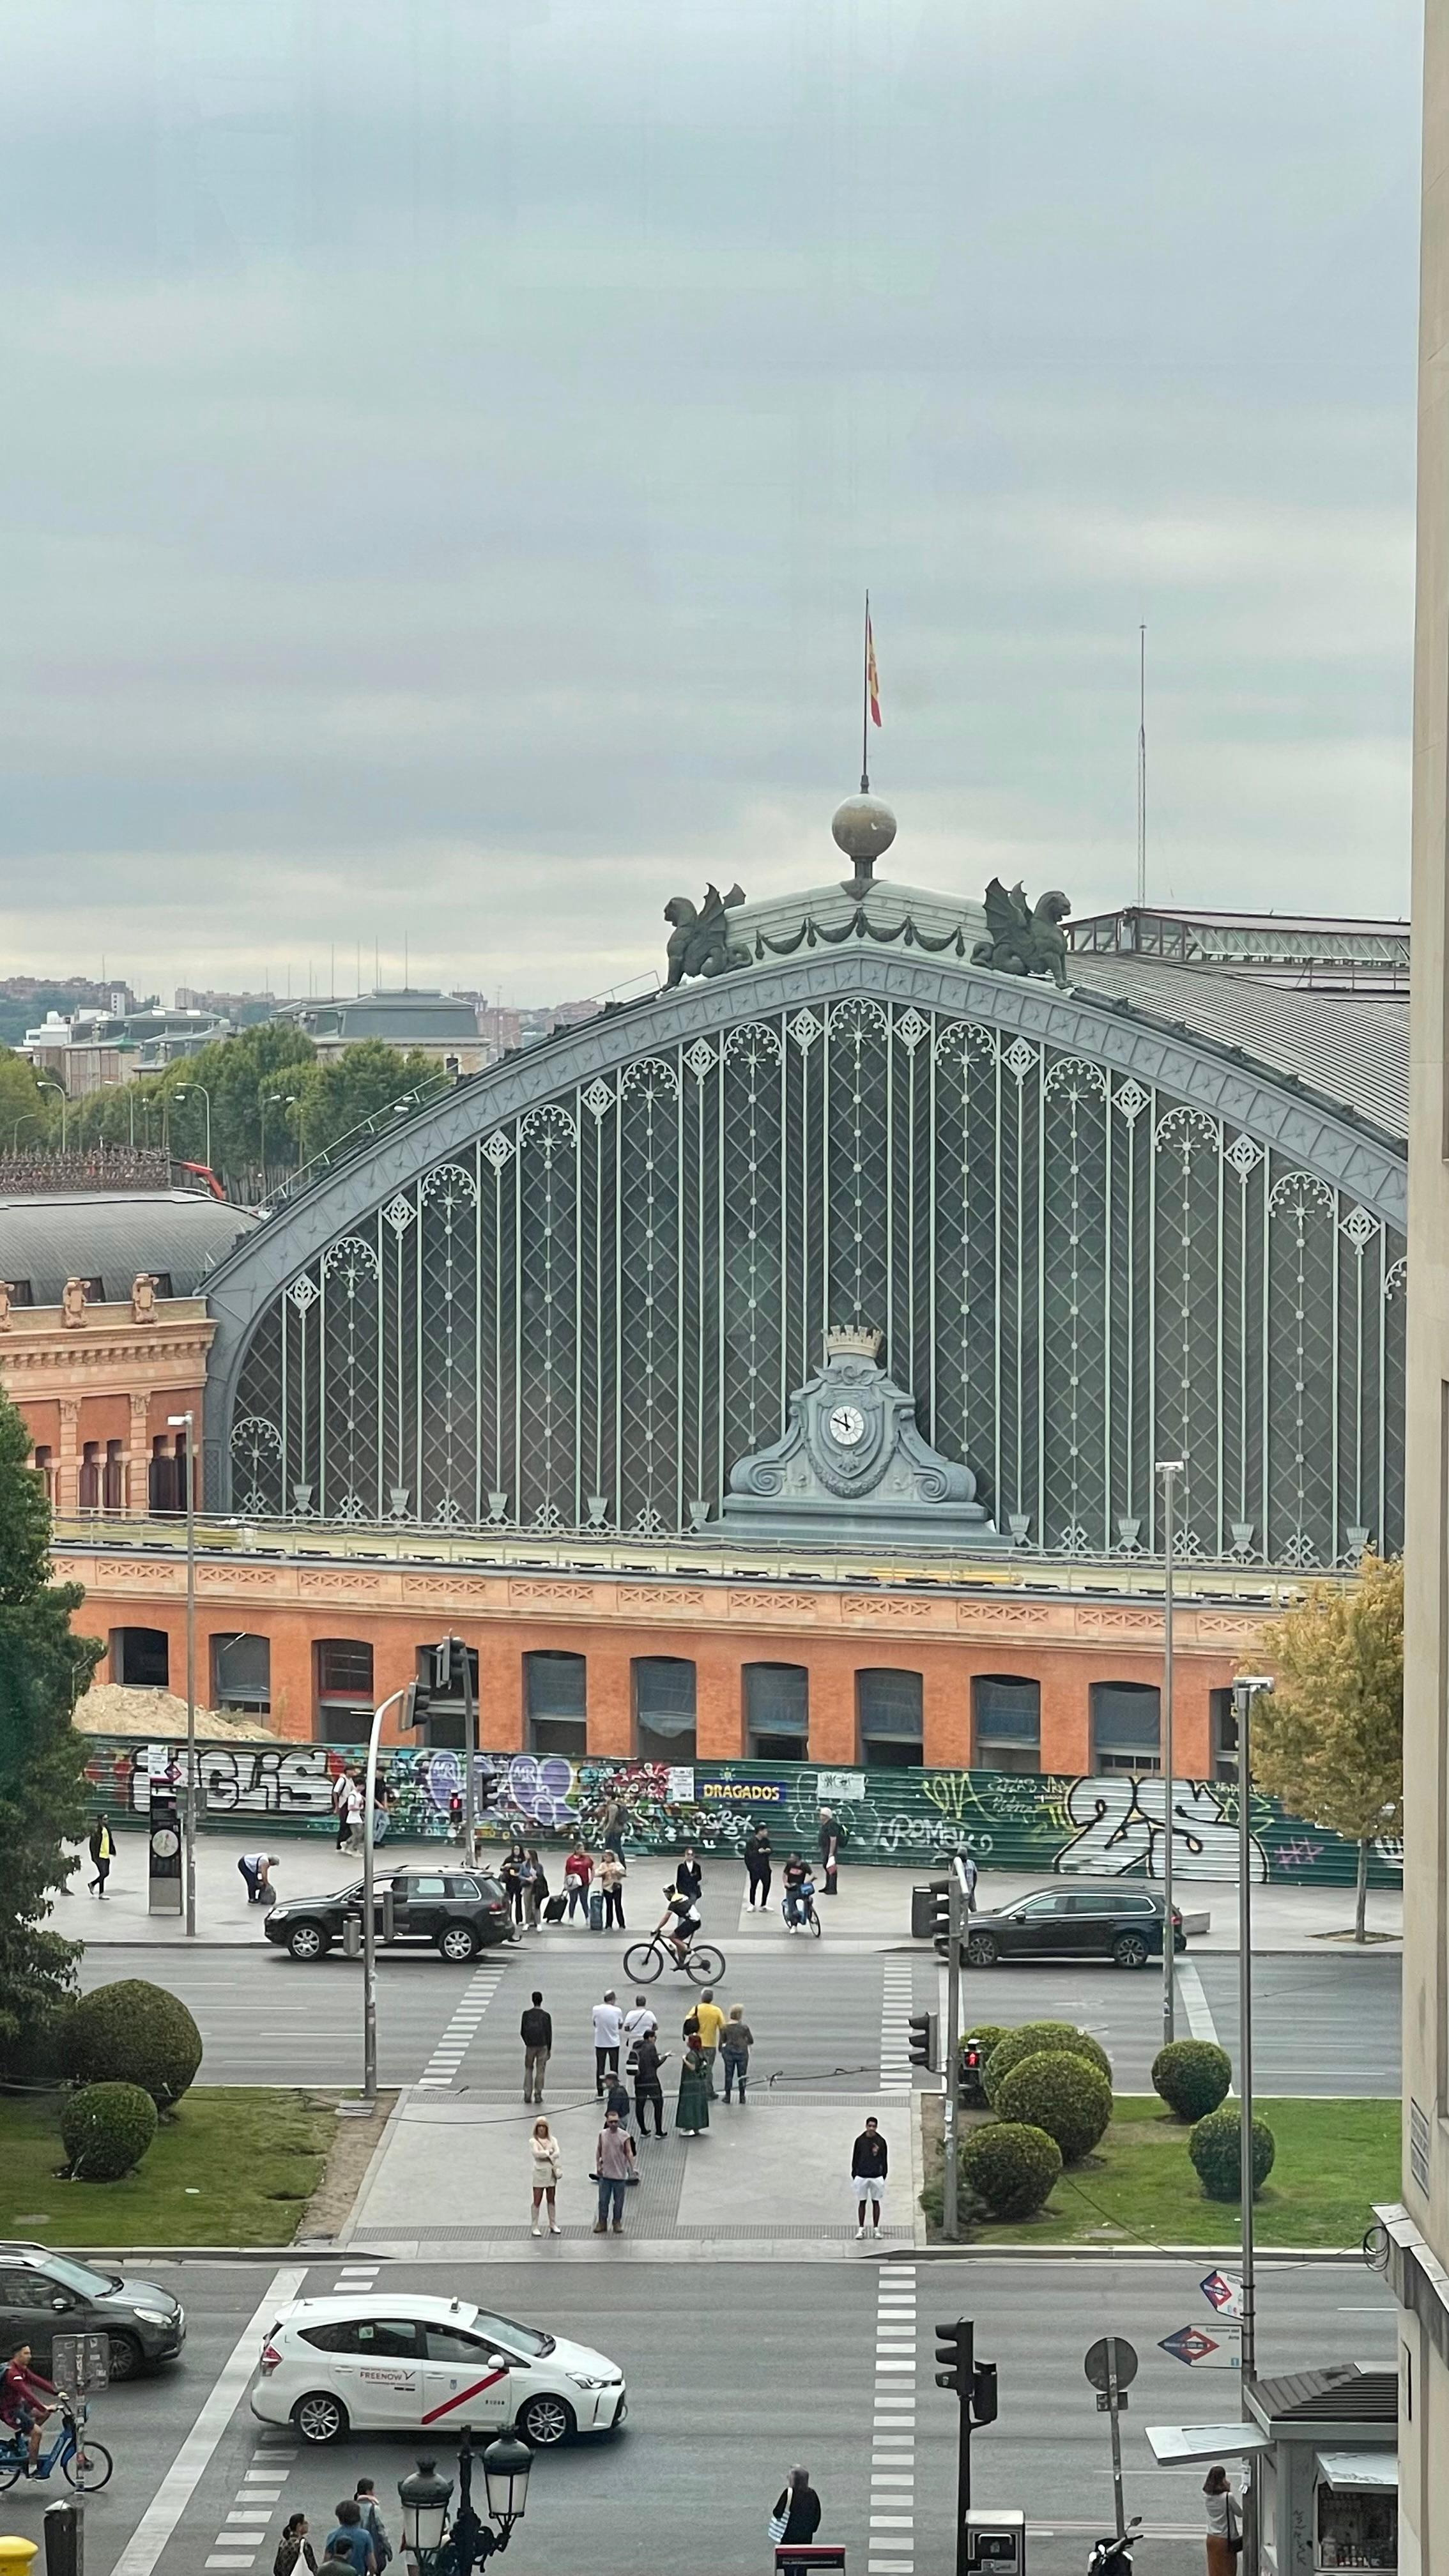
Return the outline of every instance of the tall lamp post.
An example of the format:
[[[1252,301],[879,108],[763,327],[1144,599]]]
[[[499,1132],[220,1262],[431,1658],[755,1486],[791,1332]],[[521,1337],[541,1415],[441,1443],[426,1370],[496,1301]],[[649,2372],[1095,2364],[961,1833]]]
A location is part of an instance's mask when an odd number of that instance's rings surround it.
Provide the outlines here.
[[[209,1088],[193,1081],[175,1088],[172,1097],[177,1100],[185,1099],[199,1092],[205,1105],[205,1157],[208,1170],[212,1169],[211,1098]]]
[[[1174,1789],[1175,1767],[1174,1708],[1174,1610],[1175,1480],[1183,1471],[1183,1460],[1157,1461],[1156,1472],[1163,1482],[1164,1580],[1164,1648],[1162,1706],[1163,1757],[1165,1776],[1165,1829],[1163,1875],[1164,1899],[1162,2020],[1163,2044],[1172,2044],[1175,2034],[1175,1942],[1173,1928],[1174,1877]]]
[[[1253,2137],[1254,2099],[1252,2040],[1251,1888],[1252,1838],[1250,1827],[1251,1773],[1251,1714],[1256,1695],[1273,1687],[1270,1677],[1237,1676],[1232,1686],[1237,1733],[1239,1811],[1239,1987],[1240,2213],[1242,2292],[1241,2360],[1240,2379],[1246,2417],[1246,2396],[1256,2377],[1256,2326]],[[1256,2455],[1249,2455],[1242,2576],[1260,2576],[1260,2498]]]
[[[55,1090],[62,1101],[61,1120],[62,1132],[61,1145],[62,1157],[67,1152],[68,1095],[63,1085],[57,1082],[53,1078],[36,1076],[37,1088]]]
[[[195,1471],[194,1408],[168,1418],[168,1427],[185,1431],[186,1485],[186,1629],[187,1772],[184,1819],[185,1931],[187,1938],[196,1937],[196,1713],[195,1666],[196,1634]]]
[[[409,1697],[410,1684],[385,1698],[373,1712],[366,1762],[363,1828],[363,2005],[364,2109],[371,2112],[377,2100],[376,1933],[374,1914],[374,1832],[377,1761],[383,1720],[388,1710]]]

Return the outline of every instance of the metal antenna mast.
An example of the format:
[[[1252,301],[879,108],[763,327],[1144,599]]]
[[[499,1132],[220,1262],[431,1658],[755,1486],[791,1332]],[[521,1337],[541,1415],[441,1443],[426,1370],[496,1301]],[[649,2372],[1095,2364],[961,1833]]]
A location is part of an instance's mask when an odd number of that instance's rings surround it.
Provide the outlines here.
[[[1147,884],[1147,761],[1145,715],[1145,623],[1139,627],[1139,718],[1137,784],[1137,904],[1139,909],[1145,908]]]

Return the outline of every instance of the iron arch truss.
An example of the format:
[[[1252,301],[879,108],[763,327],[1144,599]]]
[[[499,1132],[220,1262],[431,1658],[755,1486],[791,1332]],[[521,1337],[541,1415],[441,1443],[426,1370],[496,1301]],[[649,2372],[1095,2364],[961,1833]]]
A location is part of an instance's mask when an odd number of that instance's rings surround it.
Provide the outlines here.
[[[1153,1458],[1182,1457],[1178,1510],[1185,1554],[1321,1566],[1402,1536],[1403,1160],[1390,1146],[1252,1070],[1073,996],[1049,997],[1000,976],[835,955],[658,1001],[606,1020],[479,1080],[276,1217],[216,1277],[211,1426],[216,1501],[252,1515],[311,1513],[337,1520],[680,1532],[714,1514],[733,1462],[779,1435],[789,1394],[816,1366],[828,1323],[873,1322],[933,1444],[973,1467],[988,1505],[1024,1546],[1054,1553],[1151,1553],[1158,1544]]]

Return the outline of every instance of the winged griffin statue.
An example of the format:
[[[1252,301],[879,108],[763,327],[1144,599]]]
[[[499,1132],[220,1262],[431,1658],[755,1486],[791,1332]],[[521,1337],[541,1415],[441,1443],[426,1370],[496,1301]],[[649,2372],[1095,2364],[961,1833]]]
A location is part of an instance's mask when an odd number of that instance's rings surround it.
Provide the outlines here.
[[[1019,882],[1009,891],[994,877],[983,896],[989,936],[973,948],[973,962],[1015,975],[1051,975],[1062,990],[1067,988],[1067,943],[1059,925],[1072,909],[1069,900],[1061,891],[1046,892],[1030,907]]]
[[[707,887],[703,905],[698,908],[685,897],[675,897],[664,907],[664,917],[671,926],[667,947],[667,988],[675,987],[687,976],[712,977],[751,964],[751,951],[745,943],[729,941],[728,911],[744,903],[744,891],[736,884],[722,897],[713,885]]]

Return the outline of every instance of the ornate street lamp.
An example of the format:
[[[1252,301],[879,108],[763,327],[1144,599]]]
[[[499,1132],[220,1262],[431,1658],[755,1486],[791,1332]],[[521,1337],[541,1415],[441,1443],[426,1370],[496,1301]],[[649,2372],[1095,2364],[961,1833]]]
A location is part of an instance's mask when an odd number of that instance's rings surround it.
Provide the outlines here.
[[[489,2444],[482,2455],[489,2517],[501,2526],[500,2547],[505,2545],[514,2523],[524,2517],[533,2454],[528,2445],[516,2435],[504,2434]]]
[[[440,2477],[433,2458],[419,2458],[415,2472],[398,2481],[404,2549],[412,2555],[422,2576],[434,2576],[441,2558],[448,2526],[448,2509],[453,2493],[453,2481]]]

